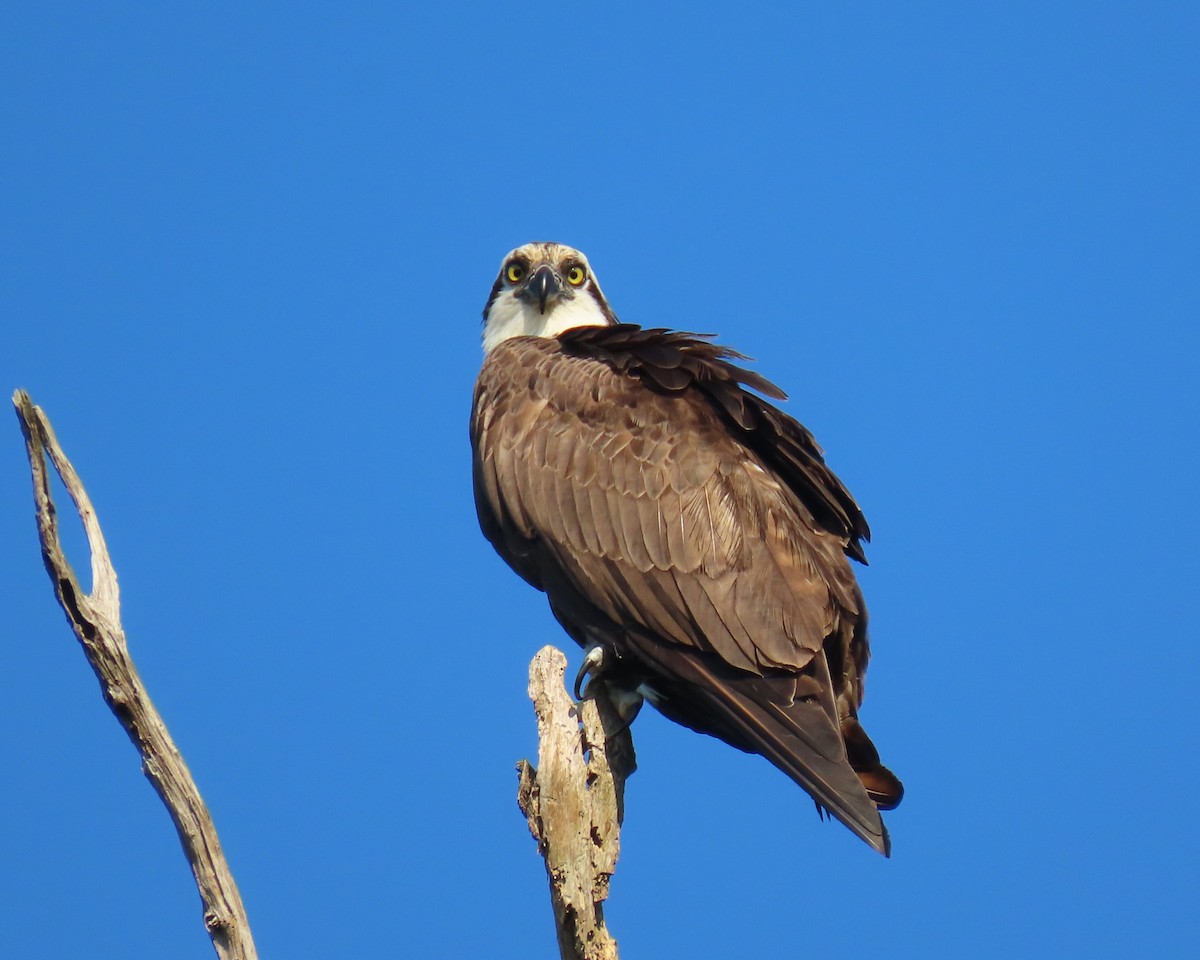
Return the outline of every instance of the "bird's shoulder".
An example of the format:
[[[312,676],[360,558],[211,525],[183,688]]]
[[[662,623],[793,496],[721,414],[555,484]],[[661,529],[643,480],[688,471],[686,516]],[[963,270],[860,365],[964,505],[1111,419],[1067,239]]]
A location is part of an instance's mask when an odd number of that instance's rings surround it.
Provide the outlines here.
[[[682,438],[690,438],[687,451],[692,459],[701,452],[748,455],[803,504],[818,526],[843,540],[847,554],[863,562],[861,541],[870,539],[869,527],[854,498],[826,464],[822,450],[808,429],[768,401],[787,398],[773,382],[735,362],[748,359],[736,351],[712,341],[711,336],[628,324],[570,329],[554,338],[515,337],[493,349],[486,360],[476,390],[476,429],[484,428],[498,415],[505,423],[508,442],[524,443],[535,420],[544,428],[551,417],[563,434],[597,431],[639,435],[643,444],[655,438],[662,448],[683,455]]]

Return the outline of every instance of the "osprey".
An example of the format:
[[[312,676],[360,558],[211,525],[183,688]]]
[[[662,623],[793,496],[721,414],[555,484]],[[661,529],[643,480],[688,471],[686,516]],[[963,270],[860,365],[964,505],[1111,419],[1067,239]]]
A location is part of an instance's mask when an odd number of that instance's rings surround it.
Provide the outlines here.
[[[865,560],[861,544],[870,531],[856,502],[828,467],[810,432],[761,397],[783,400],[785,394],[759,375],[729,362],[746,358],[699,335],[618,323],[583,253],[558,243],[530,243],[506,255],[483,311],[485,360],[474,393],[471,433],[475,500],[482,531],[503,559],[528,583],[547,594],[553,613],[569,635],[588,651],[576,687],[589,675],[646,698],[670,719],[768,759],[808,792],[817,804],[886,856],[891,845],[878,810],[898,805],[903,791],[857,720],[868,658],[867,611],[848,559]]]

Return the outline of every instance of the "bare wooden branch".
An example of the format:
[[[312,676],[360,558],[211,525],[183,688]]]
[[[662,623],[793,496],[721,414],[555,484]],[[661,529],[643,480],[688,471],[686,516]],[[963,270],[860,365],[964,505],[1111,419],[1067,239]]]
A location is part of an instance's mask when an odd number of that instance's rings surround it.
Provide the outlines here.
[[[619,829],[623,816],[624,782],[636,765],[628,723],[621,719],[601,681],[593,680],[588,687],[588,698],[577,706],[564,688],[565,656],[551,645],[541,649],[530,664],[529,694],[534,703],[539,733],[539,757],[537,771],[525,759],[519,762],[518,802],[546,864],[561,957],[565,960],[618,960],[616,943],[605,927],[603,907],[619,853]]]
[[[13,397],[24,436],[32,474],[37,520],[43,558],[60,603],[98,679],[106,702],[142,756],[143,770],[171,814],[203,900],[205,924],[220,960],[256,960],[257,954],[242,901],[223,854],[212,819],[187,768],[138,675],[128,651],[121,621],[118,583],[94,509],[78,475],[60,447],[47,417],[21,389]],[[76,506],[85,529],[91,556],[93,589],[85,595],[61,547],[46,453]]]

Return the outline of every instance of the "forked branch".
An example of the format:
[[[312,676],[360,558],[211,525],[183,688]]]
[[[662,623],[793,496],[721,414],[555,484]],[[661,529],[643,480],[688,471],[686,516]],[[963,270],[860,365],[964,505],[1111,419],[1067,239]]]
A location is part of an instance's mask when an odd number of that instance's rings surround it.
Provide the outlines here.
[[[99,681],[104,699],[140,753],[144,772],[171,814],[203,900],[205,924],[220,960],[256,960],[257,956],[242,901],[223,854],[212,819],[187,768],[138,675],[128,650],[121,622],[118,583],[94,509],[80,479],[59,444],[47,417],[20,389],[12,397],[24,434],[33,480],[35,506],[43,559],[60,603]],[[46,454],[71,497],[85,529],[91,557],[93,591],[84,594],[61,546]]]

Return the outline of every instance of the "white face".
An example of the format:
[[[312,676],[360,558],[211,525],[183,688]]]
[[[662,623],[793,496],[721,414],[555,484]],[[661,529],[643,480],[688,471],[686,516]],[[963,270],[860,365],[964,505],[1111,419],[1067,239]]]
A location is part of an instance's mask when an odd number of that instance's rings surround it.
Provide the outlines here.
[[[504,259],[485,313],[483,344],[486,353],[510,337],[525,336],[554,337],[569,329],[582,326],[605,326],[615,323],[585,257],[580,252],[559,243],[531,243],[513,250]],[[536,295],[533,288],[540,282],[549,293],[543,298]]]

